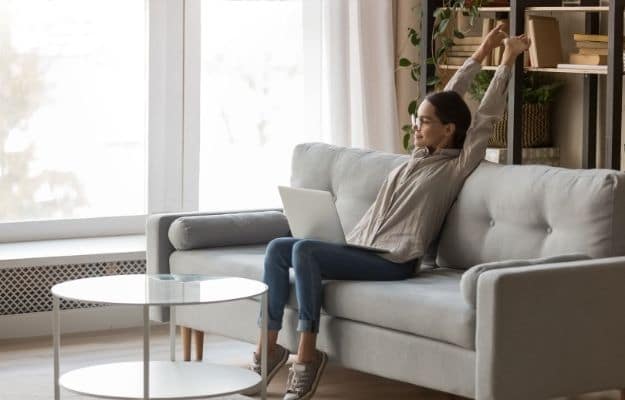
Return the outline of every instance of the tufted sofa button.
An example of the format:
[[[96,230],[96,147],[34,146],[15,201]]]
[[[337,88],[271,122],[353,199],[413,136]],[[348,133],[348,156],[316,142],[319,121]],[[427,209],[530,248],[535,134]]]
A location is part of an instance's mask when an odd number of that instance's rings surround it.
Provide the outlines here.
[[[495,222],[492,218],[489,222],[490,227],[493,227],[495,224]]]

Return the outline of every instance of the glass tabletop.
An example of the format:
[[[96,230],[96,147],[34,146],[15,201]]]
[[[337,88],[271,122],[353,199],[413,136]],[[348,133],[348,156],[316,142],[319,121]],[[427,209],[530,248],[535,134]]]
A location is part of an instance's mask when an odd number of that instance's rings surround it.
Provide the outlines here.
[[[94,303],[136,305],[178,305],[216,303],[248,298],[260,295],[266,292],[268,288],[264,283],[246,278],[180,274],[135,274],[133,275],[120,275],[86,278],[64,282],[53,286],[51,290],[53,295],[62,298]]]

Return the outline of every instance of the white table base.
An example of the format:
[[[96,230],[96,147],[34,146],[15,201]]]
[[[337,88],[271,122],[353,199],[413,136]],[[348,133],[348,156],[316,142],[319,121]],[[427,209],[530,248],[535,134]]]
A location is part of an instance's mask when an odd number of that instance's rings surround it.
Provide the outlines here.
[[[206,363],[159,361],[150,361],[149,366],[149,399],[189,399],[231,394],[241,392],[259,385],[262,377],[252,371],[237,367],[210,364]],[[97,365],[73,370],[62,375],[59,382],[62,387],[74,392],[91,396],[109,398],[144,399],[143,372],[143,362],[138,361]]]

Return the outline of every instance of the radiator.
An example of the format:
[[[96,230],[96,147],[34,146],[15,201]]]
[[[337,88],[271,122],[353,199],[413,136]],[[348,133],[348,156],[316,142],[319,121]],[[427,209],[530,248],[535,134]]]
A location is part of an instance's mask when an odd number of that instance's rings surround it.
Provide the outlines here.
[[[5,268],[0,268],[0,315],[19,314],[52,311],[52,296],[50,290],[55,284],[71,280],[90,277],[125,274],[141,274],[146,272],[146,259],[121,261],[35,266],[20,266]],[[60,305],[61,309],[71,309],[95,307],[102,306],[97,304],[85,303],[61,299]]]

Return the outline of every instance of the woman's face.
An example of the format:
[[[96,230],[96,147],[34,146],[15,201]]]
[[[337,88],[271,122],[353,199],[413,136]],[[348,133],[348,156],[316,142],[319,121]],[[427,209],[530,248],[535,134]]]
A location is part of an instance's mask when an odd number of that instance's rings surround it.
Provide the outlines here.
[[[446,124],[442,123],[436,115],[435,108],[429,101],[424,100],[420,105],[417,111],[417,115],[413,126],[414,136],[413,144],[417,147],[428,147],[431,152],[439,148],[447,147],[453,138],[453,134],[455,129],[455,124],[451,123]]]

